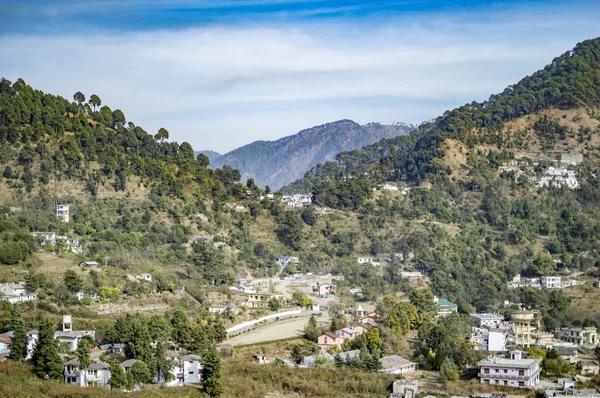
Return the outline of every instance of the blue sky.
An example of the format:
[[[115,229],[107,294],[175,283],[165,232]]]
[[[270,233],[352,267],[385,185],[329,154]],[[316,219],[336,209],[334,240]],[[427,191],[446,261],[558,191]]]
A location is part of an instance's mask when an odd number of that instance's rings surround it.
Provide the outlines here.
[[[396,1],[176,0],[93,0],[85,1],[45,0],[0,0],[3,22],[0,26],[1,75],[15,81],[19,76],[34,87],[70,98],[75,91],[98,94],[106,105],[123,110],[128,119],[152,132],[164,126],[175,140],[188,141],[197,149],[212,149],[223,152],[259,139],[276,139],[314,125],[348,117],[362,124],[374,121],[389,123],[401,121],[416,123],[473,100],[483,100],[538,69],[580,41],[599,36],[600,6],[597,1],[477,1],[403,0]]]

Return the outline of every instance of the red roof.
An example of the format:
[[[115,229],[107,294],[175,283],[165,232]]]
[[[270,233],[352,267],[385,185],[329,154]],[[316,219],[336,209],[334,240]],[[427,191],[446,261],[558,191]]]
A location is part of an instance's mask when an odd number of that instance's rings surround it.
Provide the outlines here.
[[[91,352],[98,352],[102,351],[99,347],[95,347],[91,349]]]
[[[9,335],[3,334],[1,335],[0,336],[0,342],[11,345],[10,344],[12,343],[12,339]]]
[[[333,333],[329,332],[325,334],[325,335],[334,339],[339,339],[337,338],[341,337]]]

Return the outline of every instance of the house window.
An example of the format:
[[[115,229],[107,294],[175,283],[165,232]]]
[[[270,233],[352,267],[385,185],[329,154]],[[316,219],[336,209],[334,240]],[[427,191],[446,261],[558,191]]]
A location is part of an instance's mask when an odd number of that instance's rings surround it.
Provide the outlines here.
[[[525,371],[523,370],[519,370],[519,376],[524,376],[525,375]]]
[[[490,369],[486,368],[485,367],[484,372],[485,374],[489,374],[490,373]]]
[[[189,371],[189,374],[192,375],[195,373],[193,371]]]
[[[504,369],[504,373],[507,374],[508,372],[508,370],[506,369]]]
[[[523,381],[519,381],[519,387],[523,387],[525,384]]]

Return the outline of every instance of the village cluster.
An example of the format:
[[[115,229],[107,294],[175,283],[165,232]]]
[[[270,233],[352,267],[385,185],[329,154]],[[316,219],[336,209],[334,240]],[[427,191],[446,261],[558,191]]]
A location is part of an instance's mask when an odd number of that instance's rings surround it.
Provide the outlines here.
[[[530,176],[535,186],[539,188],[555,188],[566,187],[570,189],[579,189],[580,185],[575,172],[571,168],[580,164],[583,160],[583,154],[572,154],[562,153],[559,160],[549,160],[555,166],[551,166],[539,173],[533,173],[530,166],[537,166],[540,164],[535,162],[531,165],[524,161],[512,161],[500,167],[500,172],[513,172],[517,181],[521,175]]]

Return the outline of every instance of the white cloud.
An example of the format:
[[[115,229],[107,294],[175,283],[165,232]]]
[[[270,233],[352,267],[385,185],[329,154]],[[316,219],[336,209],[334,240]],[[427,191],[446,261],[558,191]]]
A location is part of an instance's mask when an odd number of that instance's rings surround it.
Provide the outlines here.
[[[4,76],[12,80],[21,77],[34,87],[70,98],[75,91],[98,94],[106,105],[122,109],[130,120],[152,132],[163,126],[169,130],[173,139],[190,142],[195,148],[226,151],[258,139],[275,139],[314,125],[347,117],[361,123],[376,121],[387,123],[398,121],[416,122],[436,116],[446,110],[473,100],[482,100],[543,66],[581,40],[594,37],[598,11],[574,10],[570,16],[551,9],[522,8],[520,12],[492,10],[483,13],[450,17],[433,15],[404,18],[382,16],[368,21],[327,21],[298,24],[292,27],[284,25],[207,27],[177,31],[107,34],[67,34],[56,36],[11,35],[0,38]]]

